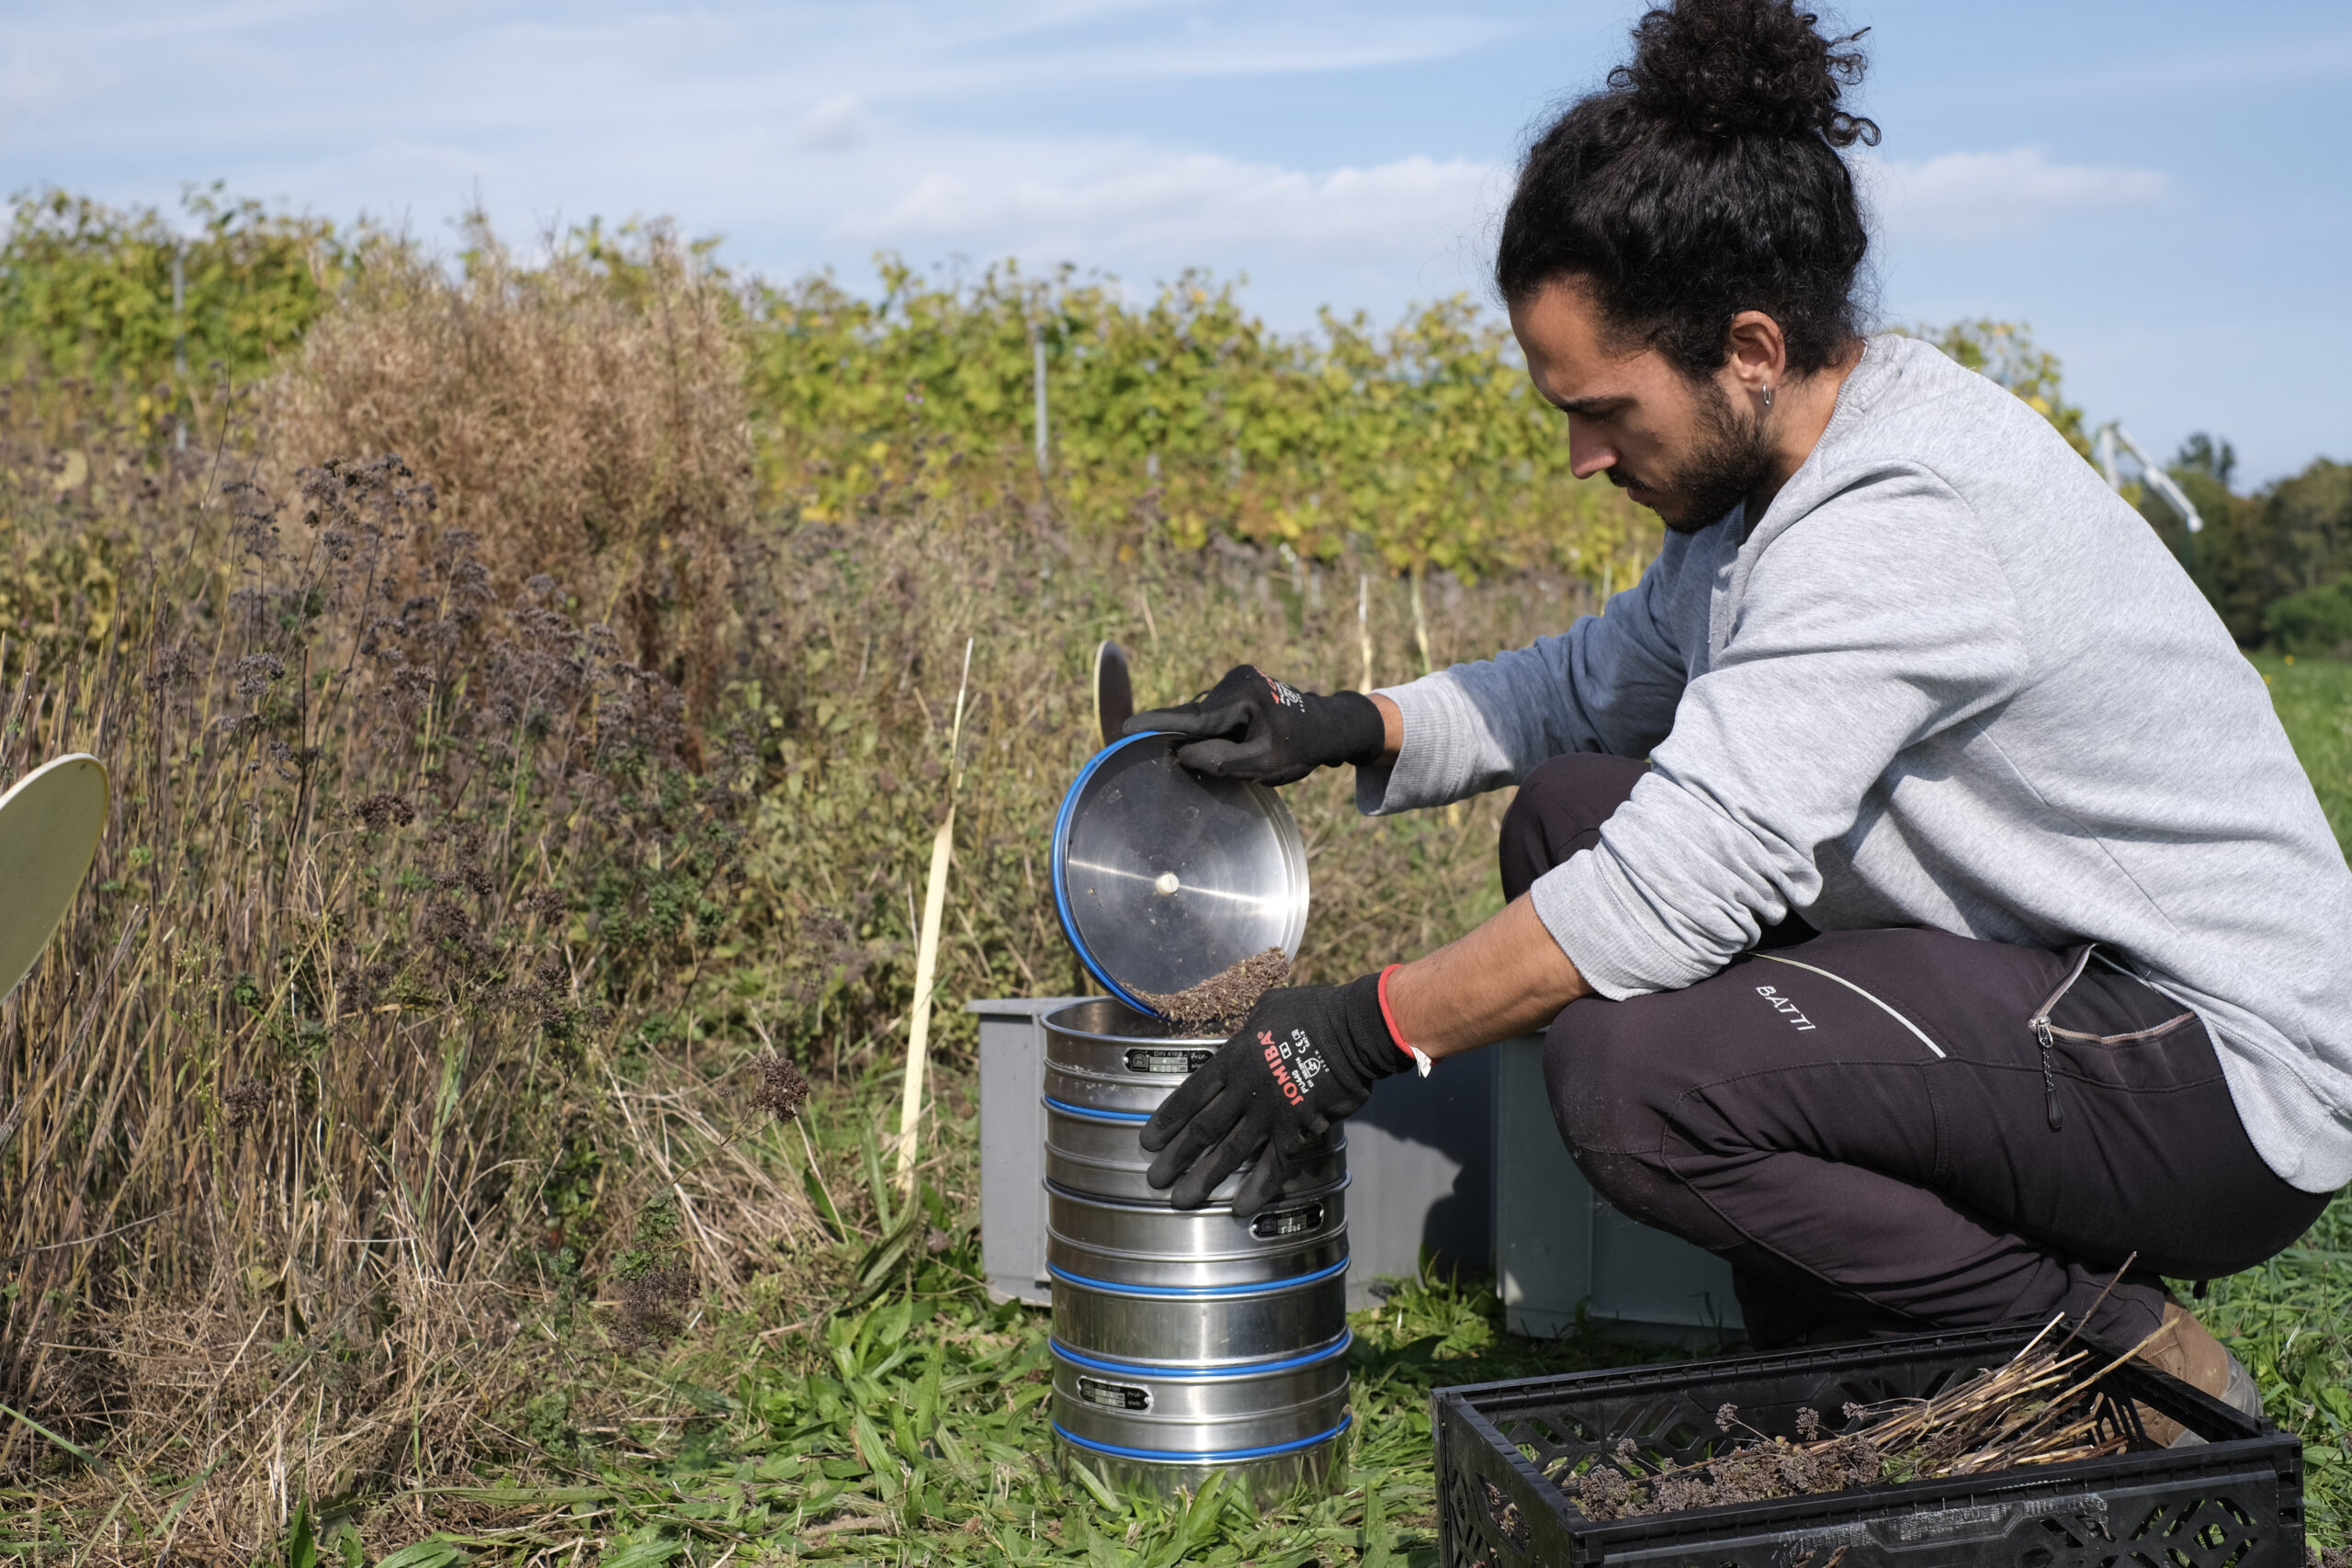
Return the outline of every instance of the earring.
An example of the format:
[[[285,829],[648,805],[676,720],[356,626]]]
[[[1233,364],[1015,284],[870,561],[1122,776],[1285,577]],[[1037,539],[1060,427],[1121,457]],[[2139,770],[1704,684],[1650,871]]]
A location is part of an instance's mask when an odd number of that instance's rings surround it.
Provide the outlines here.
[[[1769,410],[1772,403],[1773,389],[1768,382],[1762,389],[1762,397],[1764,407]]]

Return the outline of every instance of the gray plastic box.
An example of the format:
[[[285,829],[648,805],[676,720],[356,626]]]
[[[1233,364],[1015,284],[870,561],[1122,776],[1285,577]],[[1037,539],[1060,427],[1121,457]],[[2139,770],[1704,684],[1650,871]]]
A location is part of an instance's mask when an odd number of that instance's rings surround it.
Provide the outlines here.
[[[1596,1193],[1575,1165],[1554,1121],[1544,1075],[1544,1038],[1539,1035],[1509,1040],[1479,1055],[1494,1057],[1496,1273],[1510,1331],[1535,1337],[1555,1337],[1574,1327],[1580,1302],[1589,1317],[1645,1338],[1681,1343],[1709,1342],[1736,1337],[1743,1325],[1727,1263],[1700,1247],[1623,1216]]]
[[[1642,1337],[1688,1343],[1736,1335],[1741,1324],[1726,1265],[1699,1248],[1621,1216],[1595,1194],[1573,1164],[1554,1123],[1543,1079],[1543,1038],[1531,1035],[1441,1064],[1427,1080],[1404,1073],[1379,1082],[1368,1105],[1349,1121],[1350,1309],[1372,1305],[1376,1280],[1415,1275],[1426,1255],[1439,1270],[1498,1276],[1511,1332],[1553,1337],[1574,1325],[1580,1302],[1589,1316]],[[983,1269],[991,1296],[1048,1305],[1040,1093],[1044,1015],[1081,998],[980,999],[967,1005],[978,1017]]]

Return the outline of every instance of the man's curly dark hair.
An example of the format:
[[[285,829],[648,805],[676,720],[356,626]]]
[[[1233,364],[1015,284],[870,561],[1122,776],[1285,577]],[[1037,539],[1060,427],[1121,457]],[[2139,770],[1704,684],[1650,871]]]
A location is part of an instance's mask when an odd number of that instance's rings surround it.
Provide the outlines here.
[[[1680,0],[1645,14],[1634,30],[1634,57],[1611,73],[1606,87],[1572,104],[1528,148],[1503,225],[1495,277],[1505,302],[1516,307],[1555,281],[1575,278],[1591,288],[1614,338],[1656,348],[1688,377],[1705,376],[1724,364],[1731,319],[1742,310],[1762,310],[1781,325],[1792,373],[1808,374],[1841,357],[1861,331],[1854,290],[1868,236],[1844,148],[1878,143],[1879,127],[1839,107],[1840,94],[1859,83],[1866,64],[1854,36],[1831,39],[1792,0]]]

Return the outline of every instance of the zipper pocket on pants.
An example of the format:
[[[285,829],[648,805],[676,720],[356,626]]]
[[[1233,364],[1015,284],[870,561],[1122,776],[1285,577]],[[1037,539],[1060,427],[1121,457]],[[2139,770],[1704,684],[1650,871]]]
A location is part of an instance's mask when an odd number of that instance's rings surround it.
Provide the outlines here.
[[[2085,972],[2096,949],[2096,943],[2086,943],[2066,976],[2028,1021],[2038,1043],[2045,1096],[2045,1114],[2051,1131],[2063,1131],[2064,1112],[2056,1087],[2053,1063],[2054,1041],[2051,1017],[2055,1008]]]

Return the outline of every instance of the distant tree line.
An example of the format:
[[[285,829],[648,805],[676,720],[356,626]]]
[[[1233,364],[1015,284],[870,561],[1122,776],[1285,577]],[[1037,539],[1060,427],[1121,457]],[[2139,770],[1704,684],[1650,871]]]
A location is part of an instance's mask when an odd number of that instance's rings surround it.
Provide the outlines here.
[[[2200,433],[2184,442],[2168,470],[2201,515],[2205,529],[2192,539],[2167,505],[2152,494],[2139,498],[2143,513],[2184,562],[2238,640],[2249,646],[2267,642],[2292,653],[2352,652],[2352,465],[2319,457],[2300,472],[2243,495],[2231,488],[2237,458],[2230,443]]]

